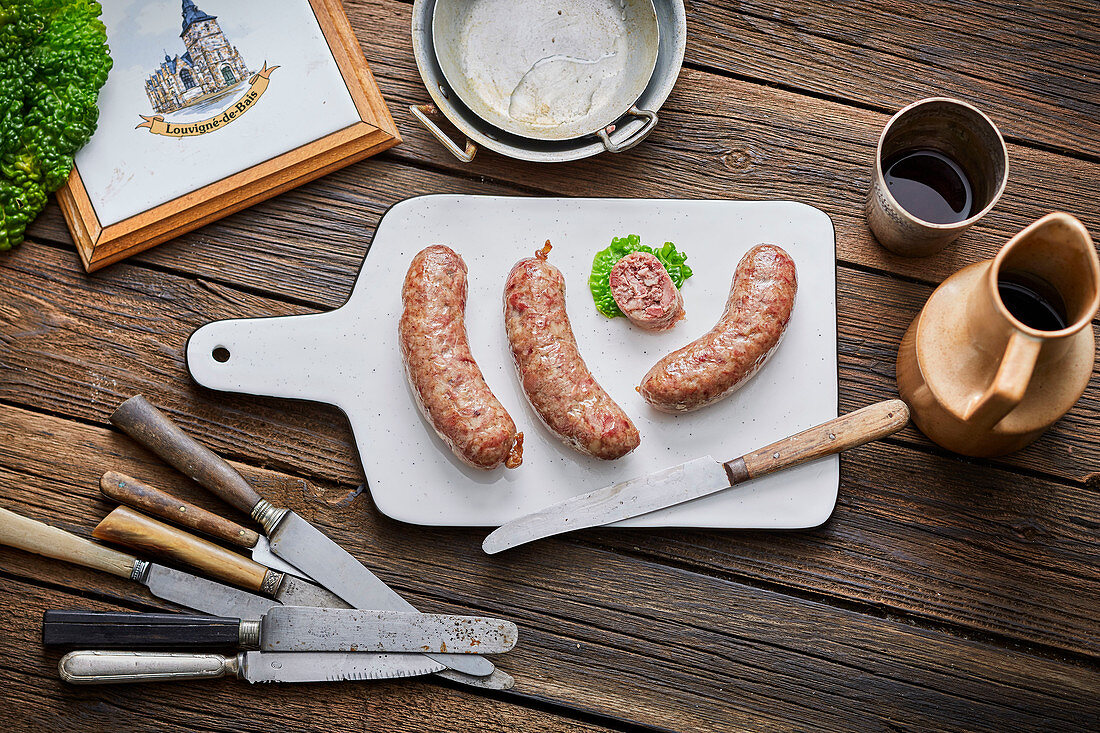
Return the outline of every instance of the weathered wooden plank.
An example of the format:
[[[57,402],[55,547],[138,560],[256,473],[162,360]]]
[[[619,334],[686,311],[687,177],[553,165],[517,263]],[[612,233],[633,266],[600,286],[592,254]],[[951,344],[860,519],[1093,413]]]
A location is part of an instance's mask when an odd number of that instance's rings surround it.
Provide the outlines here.
[[[691,62],[736,75],[857,102],[883,110],[897,108],[927,96],[955,96],[970,100],[997,119],[1005,136],[1095,156],[1100,154],[1100,102],[1092,82],[1100,75],[1100,38],[1095,21],[1096,7],[1082,2],[1007,2],[936,0],[929,2],[900,1],[869,6],[856,0],[836,2],[813,0],[792,5],[771,0],[748,0],[734,4],[702,0],[689,3],[688,58]]]
[[[135,392],[147,391],[200,435],[209,435],[217,450],[330,480],[356,484],[363,479],[340,412],[321,405],[304,405],[292,414],[280,401],[234,396],[216,396],[187,380],[182,355],[187,338],[198,325],[223,318],[290,314],[306,309],[224,287],[124,264],[88,278],[65,252],[31,243],[3,260],[13,275],[0,283],[0,293],[9,307],[0,317],[9,339],[0,352],[21,369],[20,380],[0,372],[0,397],[101,423],[116,405]],[[894,395],[893,362],[901,335],[931,289],[921,285],[841,268],[839,272],[841,391],[849,408]],[[1091,417],[1100,407],[1100,380],[1094,380],[1077,408],[1038,445],[995,463],[1045,471],[1069,481],[1083,481],[1100,461],[1100,446],[1092,440]],[[103,322],[113,323],[112,339],[103,339]],[[253,429],[270,442],[254,446]]]
[[[941,254],[913,260],[892,255],[874,241],[861,215],[875,142],[889,115],[685,68],[652,138],[631,152],[560,165],[529,164],[482,152],[471,165],[460,165],[410,116],[406,105],[428,99],[415,69],[408,37],[409,6],[389,0],[359,0],[346,6],[405,139],[400,147],[181,238],[142,256],[141,261],[281,294],[292,286],[306,299],[329,303],[334,282],[350,282],[379,212],[408,195],[437,192],[494,193],[542,191],[553,195],[757,199],[795,199],[823,208],[836,223],[840,260],[933,283],[975,260],[992,256],[1008,238],[1042,214],[1061,208],[1079,216],[1094,231],[1100,231],[1100,215],[1091,204],[1093,183],[1100,175],[1100,165],[1018,145],[1010,145],[1011,179],[1003,199],[989,216]],[[33,236],[68,241],[54,207],[31,231]],[[401,171],[399,161],[429,166],[434,170]],[[458,180],[435,170],[462,176]]]
[[[572,731],[608,731],[605,727],[484,696],[421,679],[386,681],[251,686],[243,681],[225,679],[183,683],[161,683],[86,687],[65,685],[57,677],[56,665],[63,651],[43,649],[40,637],[41,613],[48,608],[118,609],[104,601],[4,578],[0,596],[0,611],[5,621],[5,633],[0,636],[0,655],[3,659],[5,704],[0,709],[0,724],[13,731],[258,731],[435,731],[444,729],[496,732],[521,730],[545,733]]]
[[[844,459],[840,503],[832,519],[820,529],[806,532],[604,531],[568,536],[563,542],[611,547],[624,554],[637,553],[727,577],[746,578],[813,594],[841,597],[864,606],[898,609],[909,615],[1059,647],[1083,654],[1100,655],[1100,642],[1094,610],[1100,602],[1100,552],[1093,541],[1092,490],[1049,483],[894,445],[878,444],[857,450]],[[83,533],[113,506],[98,494],[98,477],[110,468],[145,480],[187,500],[236,519],[242,518],[117,432],[0,405],[0,443],[12,447],[0,459],[0,486],[22,487],[5,495],[18,511]],[[481,565],[489,559],[479,553],[481,530],[416,528],[378,517],[362,494],[241,463],[236,466],[265,493],[327,527],[399,587],[451,605],[496,608],[495,587],[481,580],[452,586],[422,574],[426,567],[436,567],[449,578],[467,564]],[[557,552],[558,546],[541,543],[530,550],[504,555],[503,568],[513,554]],[[113,583],[114,592],[136,592],[126,580]]]
[[[818,206],[831,215],[838,228],[838,253],[842,259],[927,281],[939,280],[970,261],[989,256],[1011,235],[1038,217],[1058,208],[1080,216],[1093,231],[1100,229],[1100,217],[1086,202],[1091,199],[1091,184],[1100,170],[1096,164],[1017,145],[1010,146],[1012,175],[1004,197],[988,218],[939,256],[913,260],[890,255],[873,240],[864,223],[861,206],[868,186],[874,144],[889,115],[688,68],[683,71],[651,138],[627,154],[599,156],[575,163],[544,165],[522,163],[483,153],[470,165],[459,164],[408,114],[407,104],[426,100],[407,38],[409,8],[386,0],[359,0],[346,6],[355,28],[387,28],[387,42],[367,33],[359,36],[402,131],[403,145],[391,151],[392,156],[562,195],[760,199],[791,198]]]
[[[1100,720],[1095,694],[1100,677],[1096,666],[1033,655],[716,578],[561,541],[498,558],[478,557],[476,547],[450,542],[446,551],[419,529],[411,539],[372,525],[369,543],[337,512],[326,511],[322,526],[358,556],[386,572],[395,561],[404,567],[401,575],[422,586],[445,577],[450,591],[518,622],[523,642],[505,661],[518,680],[514,695],[567,703],[584,713],[673,730],[701,731],[800,729],[810,726],[823,731],[878,730],[888,723],[912,729],[1019,730],[1091,730]],[[0,608],[18,609],[17,630],[0,647],[17,670],[31,669],[42,688],[58,695],[46,700],[51,707],[64,710],[73,693],[81,699],[114,699],[115,690],[69,693],[48,682],[57,655],[41,651],[34,627],[43,608],[60,605],[102,606],[37,588],[27,593],[19,586]],[[245,720],[256,720],[263,712],[250,705],[347,703],[349,694],[327,693],[327,686],[265,689],[264,697],[216,686],[191,703],[194,689],[141,691],[140,708],[153,716],[176,715],[182,706],[207,717],[219,710],[239,710]],[[52,583],[59,573],[55,562],[42,560],[31,566],[32,577]],[[435,693],[409,686],[426,705],[434,708]],[[46,501],[35,512],[47,516],[54,508]],[[432,606],[451,611],[451,602],[436,600]],[[13,551],[0,550],[6,568]]]

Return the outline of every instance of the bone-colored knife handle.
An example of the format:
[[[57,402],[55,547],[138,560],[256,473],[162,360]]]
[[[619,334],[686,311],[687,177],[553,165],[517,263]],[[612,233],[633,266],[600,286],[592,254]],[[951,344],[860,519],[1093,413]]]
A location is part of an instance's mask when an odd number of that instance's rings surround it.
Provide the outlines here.
[[[261,498],[237,471],[224,460],[186,434],[183,430],[141,395],[137,395],[122,403],[110,417],[111,422],[173,466],[239,510],[249,514]]]
[[[192,504],[177,498],[157,488],[126,475],[113,471],[108,471],[102,476],[100,484],[101,492],[109,498],[170,522],[244,548],[253,548],[259,540],[258,533]]]
[[[903,401],[895,399],[876,403],[831,420],[747,454],[724,464],[732,485],[786,468],[847,450],[893,434],[905,427],[909,420],[909,409]]]
[[[17,548],[25,551],[107,572],[117,576],[130,578],[137,561],[135,557],[97,544],[63,530],[0,508],[0,544]]]
[[[94,538],[124,545],[146,553],[171,559],[199,570],[212,578],[256,592],[272,595],[282,582],[282,575],[225,548],[153,519],[125,507],[118,507],[100,522],[92,533]]]
[[[60,678],[66,683],[82,685],[163,681],[175,681],[219,678],[227,675],[237,676],[241,657],[206,653],[137,652],[127,651],[76,651],[67,654],[61,659],[58,666]]]

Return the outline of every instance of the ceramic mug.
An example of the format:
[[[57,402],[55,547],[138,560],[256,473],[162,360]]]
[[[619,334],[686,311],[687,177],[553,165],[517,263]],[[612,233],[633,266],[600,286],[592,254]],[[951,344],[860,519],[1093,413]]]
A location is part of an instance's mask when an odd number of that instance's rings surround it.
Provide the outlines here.
[[[998,129],[988,117],[974,106],[956,99],[936,97],[915,102],[896,113],[883,129],[877,145],[870,189],[865,208],[867,221],[877,240],[890,251],[905,256],[926,256],[940,251],[988,213],[1000,198],[1007,183],[1009,166],[1006,146]],[[907,151],[934,150],[957,164],[969,180],[971,191],[970,215],[962,221],[944,224],[924,220],[906,210],[895,198],[887,184],[884,163]]]

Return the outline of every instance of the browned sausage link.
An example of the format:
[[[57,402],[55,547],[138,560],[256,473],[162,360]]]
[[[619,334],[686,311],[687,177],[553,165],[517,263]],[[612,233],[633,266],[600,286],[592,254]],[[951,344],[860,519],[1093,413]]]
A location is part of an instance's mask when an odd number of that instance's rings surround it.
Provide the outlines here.
[[[522,260],[514,266],[507,279],[504,296],[506,330],[522,386],[533,407],[549,428],[567,444],[584,453],[603,459],[618,459],[638,446],[640,439],[637,429],[623,411],[593,378],[580,355],[565,309],[565,283],[561,272],[545,260],[545,249],[542,256]]]
[[[467,268],[461,257],[448,247],[436,245],[424,249],[414,257],[406,276],[402,292],[403,310],[399,323],[399,339],[407,376],[421,410],[438,434],[461,460],[474,467],[492,469],[508,460],[510,467],[518,466],[517,456],[510,455],[521,441],[522,433],[517,436],[515,423],[491,391],[471,353],[464,321],[467,293]]]
[[[701,408],[733,393],[758,371],[778,346],[790,319],[797,288],[796,268],[791,258],[780,246],[758,245],[750,250],[738,264],[724,314],[718,324],[702,337],[662,359],[647,373],[638,389],[645,400],[656,409],[668,412],[684,412]]]

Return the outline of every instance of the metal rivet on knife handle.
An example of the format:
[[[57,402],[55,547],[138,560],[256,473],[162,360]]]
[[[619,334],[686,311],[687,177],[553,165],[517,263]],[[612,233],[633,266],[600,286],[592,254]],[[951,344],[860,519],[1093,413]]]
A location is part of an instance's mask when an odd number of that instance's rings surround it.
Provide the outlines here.
[[[107,471],[101,478],[100,486],[102,494],[116,501],[178,525],[183,526],[244,548],[253,548],[259,540],[258,533],[192,504],[177,498],[155,487],[116,471]]]
[[[186,434],[179,427],[140,394],[122,403],[110,417],[111,422],[180,471],[241,511],[250,513],[262,499],[237,471],[224,460]]]
[[[0,508],[0,544],[29,552],[99,570],[124,578],[130,578],[136,563],[141,562],[132,556],[100,545],[60,529]]]
[[[803,431],[723,464],[730,479],[731,485],[826,456],[841,452],[893,434],[905,427],[909,420],[909,409],[903,401],[895,399],[873,404]]]
[[[256,592],[273,595],[283,580],[283,575],[217,545],[143,515],[126,507],[117,507],[93,529],[93,537],[161,556],[168,557],[197,569],[213,578]]]

